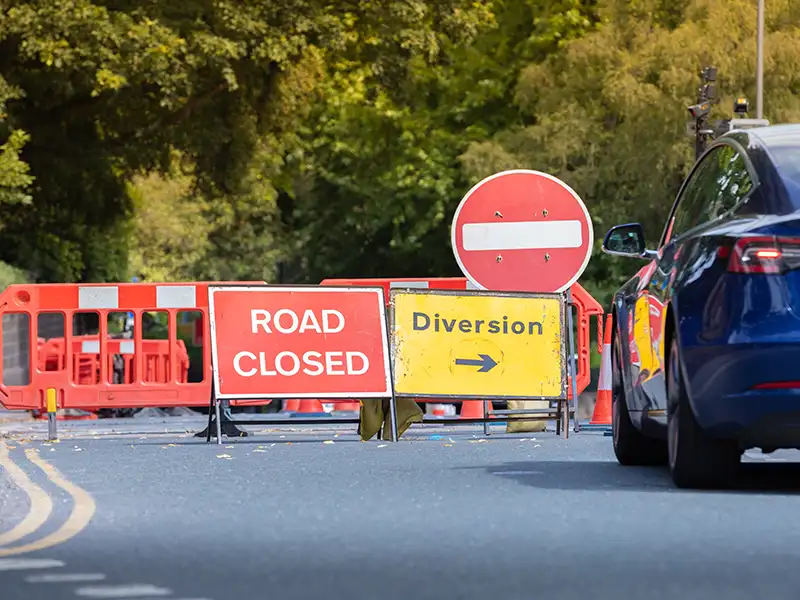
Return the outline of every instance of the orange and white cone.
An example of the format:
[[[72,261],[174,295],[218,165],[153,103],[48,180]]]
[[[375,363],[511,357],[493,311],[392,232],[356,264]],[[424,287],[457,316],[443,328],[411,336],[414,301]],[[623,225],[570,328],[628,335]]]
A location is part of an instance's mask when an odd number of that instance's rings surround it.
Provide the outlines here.
[[[300,404],[300,399],[288,399],[284,401],[281,412],[286,413],[292,413],[297,412]]]
[[[323,416],[327,414],[321,401],[317,399],[301,399],[295,414],[314,415]]]
[[[469,418],[473,419],[478,418],[484,418],[484,401],[480,400],[464,400],[461,409],[460,418],[465,419]],[[486,412],[490,414],[491,412],[491,405],[487,405]]]
[[[342,401],[336,401],[332,402],[333,411],[340,412],[358,412],[360,409],[360,401],[356,400],[344,400]]]
[[[447,408],[445,404],[435,403],[426,403],[426,413],[432,416],[443,417],[447,415]]]
[[[612,393],[611,388],[613,377],[612,373],[611,352],[612,319],[609,314],[606,319],[601,360],[601,367],[596,401],[590,425],[612,425]]]

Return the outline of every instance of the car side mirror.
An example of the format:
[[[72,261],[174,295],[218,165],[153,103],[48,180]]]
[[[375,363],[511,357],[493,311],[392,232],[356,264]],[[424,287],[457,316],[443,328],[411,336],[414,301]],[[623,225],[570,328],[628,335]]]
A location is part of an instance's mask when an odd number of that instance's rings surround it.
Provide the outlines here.
[[[603,241],[602,247],[603,251],[609,254],[614,255],[639,258],[651,258],[656,254],[655,251],[647,250],[645,243],[645,237],[644,230],[641,224],[637,223],[632,223],[615,226],[611,228],[607,233]]]

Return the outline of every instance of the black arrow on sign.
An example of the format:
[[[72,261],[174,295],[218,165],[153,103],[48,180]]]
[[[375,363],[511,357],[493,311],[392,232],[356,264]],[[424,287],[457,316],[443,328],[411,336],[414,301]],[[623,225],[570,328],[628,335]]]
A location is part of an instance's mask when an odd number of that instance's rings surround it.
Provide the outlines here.
[[[494,368],[498,363],[488,355],[484,354],[477,354],[481,359],[472,359],[458,358],[454,361],[456,365],[465,366],[478,366],[482,367],[476,372],[487,372]]]

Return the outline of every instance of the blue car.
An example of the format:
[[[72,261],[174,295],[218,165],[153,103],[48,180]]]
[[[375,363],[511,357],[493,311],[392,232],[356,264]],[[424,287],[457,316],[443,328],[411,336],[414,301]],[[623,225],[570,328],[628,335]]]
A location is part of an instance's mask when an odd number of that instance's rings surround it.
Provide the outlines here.
[[[683,183],[657,244],[649,244],[639,223],[614,226],[603,239],[604,252],[643,260],[647,263],[613,296],[612,409],[613,444],[617,460],[624,465],[668,464],[675,485],[688,488],[719,487],[733,483],[744,450],[758,447],[764,452],[800,448],[800,125],[782,125],[730,132],[714,140]]]

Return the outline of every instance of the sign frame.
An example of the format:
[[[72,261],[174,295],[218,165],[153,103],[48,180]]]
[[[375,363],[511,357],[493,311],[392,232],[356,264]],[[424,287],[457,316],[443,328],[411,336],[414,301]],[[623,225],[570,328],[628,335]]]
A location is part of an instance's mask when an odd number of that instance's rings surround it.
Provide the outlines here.
[[[462,290],[406,288],[395,288],[390,290],[389,301],[391,330],[390,335],[390,353],[395,397],[405,397],[460,401],[467,400],[505,401],[509,400],[561,402],[568,402],[568,382],[567,329],[566,325],[567,315],[567,302],[563,293],[528,292],[504,292],[479,289]],[[560,321],[562,332],[559,354],[560,361],[561,393],[556,396],[526,395],[498,395],[454,394],[428,394],[416,392],[398,392],[395,368],[397,361],[397,351],[395,331],[396,325],[396,315],[395,300],[396,295],[417,295],[440,296],[473,297],[477,296],[532,299],[545,298],[558,300]],[[533,409],[527,412],[541,411],[544,409]]]
[[[387,322],[385,297],[383,288],[372,286],[335,286],[270,284],[256,285],[243,284],[237,285],[222,285],[208,286],[209,331],[210,335],[213,395],[217,401],[232,400],[267,400],[291,398],[335,399],[352,398],[370,400],[391,399],[392,410],[394,414],[394,385],[391,361],[391,347]],[[326,393],[309,392],[301,393],[271,392],[257,394],[225,394],[220,391],[217,345],[216,317],[214,295],[217,291],[235,291],[242,292],[284,292],[321,293],[352,292],[362,294],[375,294],[378,300],[382,342],[384,353],[383,367],[386,390],[381,392],[348,392]]]

